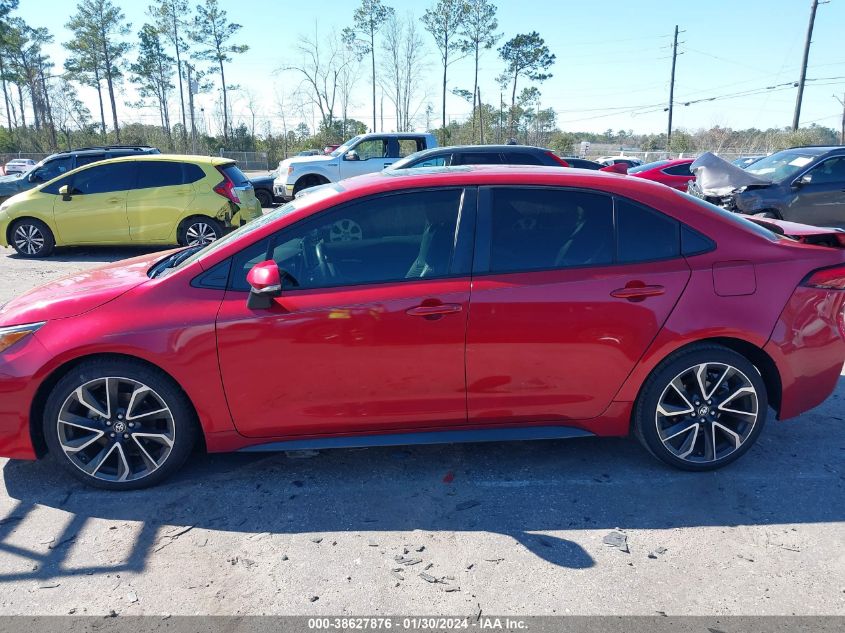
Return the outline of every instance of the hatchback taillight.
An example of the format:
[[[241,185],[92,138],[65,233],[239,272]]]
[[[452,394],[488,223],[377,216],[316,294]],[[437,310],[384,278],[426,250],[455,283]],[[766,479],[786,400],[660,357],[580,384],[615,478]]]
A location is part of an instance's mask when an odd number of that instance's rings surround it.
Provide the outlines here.
[[[845,265],[838,265],[830,267],[824,268],[814,271],[807,276],[801,284],[805,286],[823,289],[838,290],[845,290]]]
[[[236,192],[234,183],[223,173],[224,180],[213,188],[214,192],[220,195],[234,203],[239,205],[240,200]]]
[[[564,167],[570,167],[569,163],[551,151],[545,153],[557,163]]]

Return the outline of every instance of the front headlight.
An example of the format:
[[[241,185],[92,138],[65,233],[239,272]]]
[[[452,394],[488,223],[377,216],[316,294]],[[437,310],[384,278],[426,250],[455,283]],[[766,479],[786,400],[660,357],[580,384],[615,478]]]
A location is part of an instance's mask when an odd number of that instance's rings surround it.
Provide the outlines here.
[[[5,327],[0,327],[0,353],[2,353],[14,344],[32,334],[43,326],[45,322]]]

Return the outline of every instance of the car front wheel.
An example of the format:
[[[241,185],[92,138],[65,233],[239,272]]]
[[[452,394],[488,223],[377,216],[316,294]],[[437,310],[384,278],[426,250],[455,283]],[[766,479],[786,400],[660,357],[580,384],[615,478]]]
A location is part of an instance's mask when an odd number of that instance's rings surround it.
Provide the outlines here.
[[[171,379],[159,371],[144,364],[130,361],[92,360],[79,364],[59,381],[49,396],[45,408],[43,431],[50,454],[72,475],[85,483],[96,487],[119,490],[137,489],[158,483],[181,467],[193,448],[197,435],[196,416],[186,396]]]
[[[11,225],[9,233],[11,245],[21,257],[30,258],[38,258],[50,256],[54,248],[55,242],[52,232],[46,224],[36,219],[23,219],[15,222]]]
[[[636,403],[634,417],[634,433],[649,452],[666,463],[685,470],[701,471],[716,469],[737,459],[753,445],[765,424],[768,407],[766,387],[758,370],[748,359],[730,349],[716,345],[702,345],[681,352],[666,359],[649,376]]]

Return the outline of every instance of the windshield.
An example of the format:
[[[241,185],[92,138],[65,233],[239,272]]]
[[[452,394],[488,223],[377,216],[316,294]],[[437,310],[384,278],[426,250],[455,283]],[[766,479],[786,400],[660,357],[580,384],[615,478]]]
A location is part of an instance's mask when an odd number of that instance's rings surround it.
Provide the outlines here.
[[[774,181],[784,180],[795,176],[805,167],[815,160],[816,155],[800,150],[785,150],[763,158],[746,167],[744,171]]]
[[[634,174],[638,173],[659,167],[667,164],[671,161],[668,160],[661,160],[637,166],[629,169],[627,173],[630,174]]]
[[[362,137],[356,136],[337,148],[328,155],[335,157],[342,155],[349,151],[354,144]]]
[[[345,189],[337,184],[332,183],[310,189],[307,195],[297,198],[271,211],[256,219],[251,221],[221,238],[212,242],[189,257],[181,261],[175,268],[180,268],[193,262],[200,258],[212,253],[233,241],[241,238],[307,205],[336,196]]]

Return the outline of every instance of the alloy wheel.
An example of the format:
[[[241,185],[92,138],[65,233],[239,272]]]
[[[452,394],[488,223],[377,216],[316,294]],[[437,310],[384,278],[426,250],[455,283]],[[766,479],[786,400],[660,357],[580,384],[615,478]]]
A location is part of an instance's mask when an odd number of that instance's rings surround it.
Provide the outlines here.
[[[13,239],[16,247],[19,251],[28,255],[35,255],[41,251],[45,243],[45,237],[39,228],[32,224],[21,224],[14,231]]]
[[[170,455],[175,441],[175,421],[170,408],[161,396],[148,386],[136,380],[109,376],[88,381],[77,388],[66,398],[60,410],[57,422],[58,440],[63,451],[72,464],[91,477],[107,482],[127,482],[142,479],[162,467]]]
[[[330,233],[329,237],[331,242],[344,241],[350,241],[361,240],[363,237],[363,232],[361,226],[355,221],[348,218],[344,218],[333,223],[330,228]]]
[[[205,222],[195,222],[189,226],[185,234],[186,240],[188,246],[205,245],[209,244],[217,239],[217,233],[211,225]]]
[[[657,405],[655,420],[658,436],[665,448],[675,457],[689,462],[701,464],[721,460],[739,449],[750,436],[759,417],[759,399],[754,385],[742,371],[728,364],[720,363],[702,363],[689,368],[676,375],[663,391]]]

